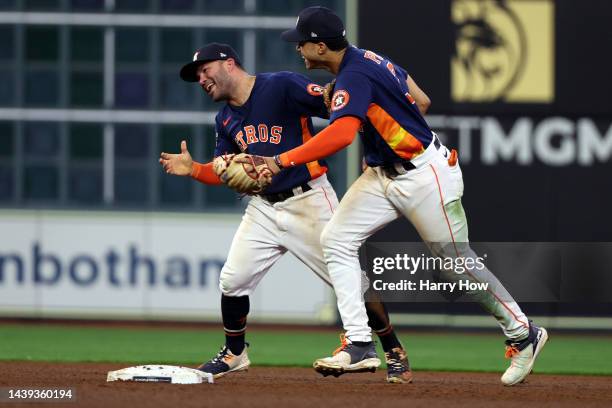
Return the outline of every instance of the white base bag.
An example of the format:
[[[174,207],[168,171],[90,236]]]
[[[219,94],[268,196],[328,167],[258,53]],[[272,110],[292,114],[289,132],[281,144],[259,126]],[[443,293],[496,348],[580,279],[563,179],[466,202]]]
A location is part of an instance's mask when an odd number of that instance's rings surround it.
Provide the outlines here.
[[[107,382],[118,381],[149,382],[159,382],[177,384],[188,384],[213,383],[213,378],[212,374],[203,372],[192,368],[166,365],[142,365],[138,366],[130,367],[115,371],[109,371],[107,375]]]

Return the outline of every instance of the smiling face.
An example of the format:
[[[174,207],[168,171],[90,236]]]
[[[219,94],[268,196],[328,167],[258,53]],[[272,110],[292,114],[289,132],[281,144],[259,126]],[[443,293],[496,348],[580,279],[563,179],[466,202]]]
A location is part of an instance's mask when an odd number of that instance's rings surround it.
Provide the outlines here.
[[[323,68],[322,59],[321,60],[322,47],[325,47],[321,43],[305,42],[301,42],[296,45],[296,50],[301,56],[304,59],[305,67],[310,70],[312,69]]]
[[[230,97],[232,85],[232,79],[227,70],[227,64],[233,60],[217,60],[204,63],[197,68],[198,82],[202,88],[214,102],[228,100]]]

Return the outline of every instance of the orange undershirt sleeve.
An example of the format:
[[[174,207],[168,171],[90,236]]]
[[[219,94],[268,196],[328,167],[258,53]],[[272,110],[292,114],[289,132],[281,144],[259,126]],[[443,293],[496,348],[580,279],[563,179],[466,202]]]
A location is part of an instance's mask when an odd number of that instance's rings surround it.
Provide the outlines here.
[[[295,148],[284,153],[279,156],[280,161],[283,167],[289,167],[307,163],[324,158],[333,154],[352,143],[361,125],[361,119],[351,116],[345,116],[338,119],[321,131],[307,142]]]
[[[216,174],[213,169],[213,163],[211,162],[203,164],[197,162],[193,162],[193,169],[191,175],[192,178],[202,183],[212,185],[218,185],[223,183]]]

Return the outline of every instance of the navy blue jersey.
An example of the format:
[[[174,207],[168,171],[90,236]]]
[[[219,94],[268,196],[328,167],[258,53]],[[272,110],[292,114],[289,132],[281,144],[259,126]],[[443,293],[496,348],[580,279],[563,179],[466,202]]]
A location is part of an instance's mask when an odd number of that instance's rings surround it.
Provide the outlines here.
[[[248,99],[244,105],[238,107],[227,104],[216,115],[216,130],[217,138],[215,152],[215,157],[223,154],[244,152],[255,155],[270,156],[280,154],[299,146],[307,141],[314,135],[311,116],[328,117],[322,95],[322,87],[300,74],[289,72],[257,74],[254,86]],[[291,189],[320,176],[328,170],[324,161],[320,160],[284,170],[274,177],[271,184],[264,192],[269,194]]]
[[[352,46],[347,48],[338,72],[332,103],[331,121],[346,115],[358,117],[363,121],[361,136],[364,146],[365,162],[370,166],[379,166],[409,160],[424,151],[432,140],[432,132],[419,110],[408,89],[406,71],[391,61],[373,52]]]

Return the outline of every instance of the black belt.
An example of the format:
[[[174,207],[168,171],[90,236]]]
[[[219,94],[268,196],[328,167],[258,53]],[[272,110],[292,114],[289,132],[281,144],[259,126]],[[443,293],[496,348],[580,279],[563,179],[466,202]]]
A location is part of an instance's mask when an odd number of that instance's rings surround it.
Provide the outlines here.
[[[381,167],[389,177],[395,177],[400,175],[396,169],[394,163],[392,164],[388,164],[381,166]],[[413,170],[417,167],[413,163],[409,161],[399,163],[407,171]],[[441,144],[436,135],[434,133],[433,138],[433,143],[436,149],[439,150],[441,146]]]
[[[280,202],[300,194],[301,193],[294,193],[293,191],[296,187],[280,192],[269,194],[260,194],[260,197],[267,201],[271,203],[275,203]],[[307,182],[297,187],[302,187],[302,194],[313,189],[308,184]]]

